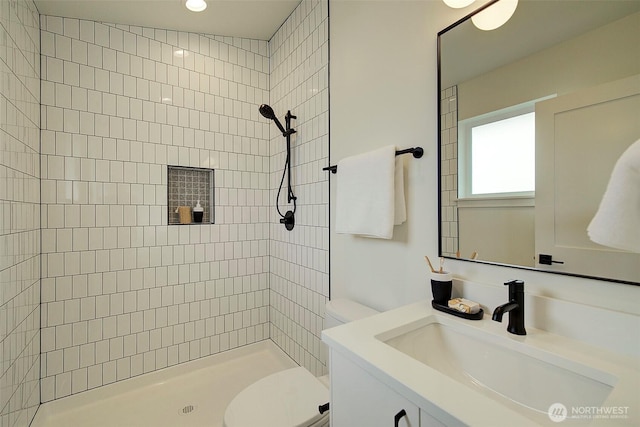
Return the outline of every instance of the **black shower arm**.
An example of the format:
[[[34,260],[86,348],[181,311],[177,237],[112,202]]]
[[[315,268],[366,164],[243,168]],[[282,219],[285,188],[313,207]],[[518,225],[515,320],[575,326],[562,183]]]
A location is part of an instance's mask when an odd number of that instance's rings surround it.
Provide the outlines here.
[[[287,132],[283,126],[282,125],[280,121],[279,121],[276,116],[273,120],[279,129],[282,133],[282,135],[286,137],[286,132]]]

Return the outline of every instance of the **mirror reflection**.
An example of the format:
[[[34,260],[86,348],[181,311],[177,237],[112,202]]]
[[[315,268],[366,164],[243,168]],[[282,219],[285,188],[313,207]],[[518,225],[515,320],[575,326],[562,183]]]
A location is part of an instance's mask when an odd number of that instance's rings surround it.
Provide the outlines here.
[[[597,211],[617,160],[640,136],[640,23],[640,0],[582,1],[565,0],[553,1],[520,0],[515,13],[503,26],[491,31],[479,30],[468,17],[438,34],[440,107],[440,251],[442,256],[597,278],[632,284],[640,283],[640,254],[599,245],[589,239],[587,227]]]

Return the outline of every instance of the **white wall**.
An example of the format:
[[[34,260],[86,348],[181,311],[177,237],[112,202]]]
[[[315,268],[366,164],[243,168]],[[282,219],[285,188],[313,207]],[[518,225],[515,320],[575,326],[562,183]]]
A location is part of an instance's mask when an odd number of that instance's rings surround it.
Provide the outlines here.
[[[459,230],[459,249],[463,257],[469,258],[473,252],[477,252],[477,259],[506,264],[535,267],[535,234],[534,230],[535,212],[533,206],[511,206],[498,203],[498,206],[473,202],[467,205],[463,204],[458,208]]]
[[[423,257],[437,258],[437,125],[436,32],[455,18],[441,2],[363,1],[334,1],[330,3],[331,31],[330,85],[331,93],[331,137],[330,158],[332,165],[342,158],[389,144],[401,147],[422,146],[426,152],[421,160],[405,155],[406,178],[407,222],[395,228],[393,240],[387,241],[331,233],[331,277],[332,297],[348,296],[379,309],[387,309],[426,297],[429,291],[426,264]],[[339,172],[331,178],[331,204],[332,224],[335,217],[335,184],[341,178]]]
[[[332,297],[348,296],[379,309],[388,309],[423,298],[430,298],[426,265],[423,256],[437,259],[437,104],[436,33],[473,9],[450,10],[440,0],[407,2],[397,1],[334,1],[330,3],[331,29],[331,136],[330,159],[333,165],[341,158],[392,143],[402,146],[423,145],[426,155],[421,159],[405,158],[407,168],[406,195],[408,203],[408,221],[395,229],[393,240],[387,241],[352,237],[331,232],[331,275]],[[448,260],[445,267],[466,282],[456,286],[456,292],[485,288],[472,283],[484,284],[506,298],[502,283],[511,278],[524,279],[526,293],[556,300],[574,301],[582,304],[639,315],[640,287],[457,261]],[[490,306],[501,301],[494,296],[481,292],[473,295],[477,300]],[[340,172],[331,179],[331,216],[335,217],[335,185]],[[558,325],[541,318],[537,323],[551,330]],[[637,325],[637,315],[630,318]]]
[[[31,0],[0,1],[0,426],[25,427],[29,425],[39,405],[40,333],[40,221],[39,160],[40,92],[39,88],[40,64],[39,16],[35,5]]]
[[[464,82],[458,82],[458,96],[459,120],[465,119],[554,94],[560,96],[585,88],[595,86],[638,74],[640,66],[637,55],[629,54],[637,50],[637,41],[640,36],[640,12],[638,12],[548,48]],[[598,64],[592,64],[592,58],[598,58]]]

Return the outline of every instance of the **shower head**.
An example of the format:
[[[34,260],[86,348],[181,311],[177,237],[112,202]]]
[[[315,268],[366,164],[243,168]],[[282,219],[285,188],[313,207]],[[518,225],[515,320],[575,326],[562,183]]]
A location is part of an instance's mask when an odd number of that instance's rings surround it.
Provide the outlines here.
[[[262,116],[266,118],[274,121],[283,135],[286,135],[286,132],[284,128],[277,118],[275,114],[273,109],[268,105],[267,104],[263,104],[259,107],[259,111]]]
[[[260,112],[262,116],[268,119],[273,120],[276,118],[274,111],[270,106],[266,104],[262,104],[259,108],[259,112]]]

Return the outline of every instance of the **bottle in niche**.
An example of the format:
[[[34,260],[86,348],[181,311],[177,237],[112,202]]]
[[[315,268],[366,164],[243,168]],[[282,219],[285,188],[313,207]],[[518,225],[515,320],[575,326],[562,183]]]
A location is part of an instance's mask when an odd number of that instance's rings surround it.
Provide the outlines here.
[[[200,200],[198,200],[196,205],[193,209],[193,212],[194,222],[199,223],[203,222],[203,216],[204,210],[200,203]]]

